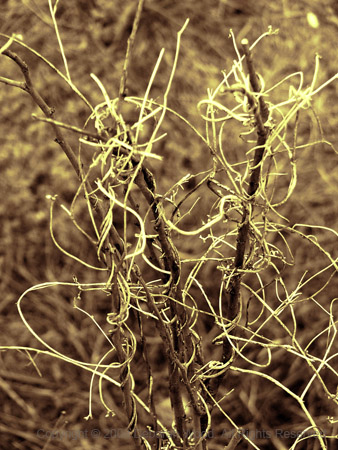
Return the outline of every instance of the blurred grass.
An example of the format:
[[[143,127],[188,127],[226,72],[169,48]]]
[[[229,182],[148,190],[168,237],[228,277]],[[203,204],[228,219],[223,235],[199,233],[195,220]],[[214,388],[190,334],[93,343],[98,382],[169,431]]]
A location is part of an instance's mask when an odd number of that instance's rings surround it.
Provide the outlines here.
[[[172,66],[177,32],[189,16],[190,24],[183,36],[178,67],[168,104],[203,132],[203,122],[197,115],[196,105],[206,94],[206,88],[215,88],[222,78],[221,70],[229,68],[235,56],[228,34],[231,27],[239,40],[246,36],[251,43],[270,25],[281,30],[278,35],[264,40],[254,52],[256,66],[269,87],[293,71],[303,70],[308,85],[312,79],[315,51],[322,56],[319,84],[337,72],[338,12],[334,1],[311,2],[217,1],[188,0],[181,2],[147,1],[137,37],[128,86],[130,95],[142,96],[161,48],[167,49],[151,96],[155,98],[162,93]],[[2,195],[0,206],[1,233],[0,248],[1,278],[0,326],[3,345],[39,346],[24,327],[17,313],[15,302],[25,289],[36,283],[56,280],[71,281],[74,274],[82,281],[94,281],[94,276],[75,262],[68,259],[54,247],[49,234],[49,206],[45,194],[56,194],[68,207],[77,188],[76,176],[56,144],[48,127],[31,119],[32,112],[39,113],[26,94],[16,89],[1,85],[0,188]],[[1,385],[2,420],[0,448],[40,449],[45,441],[37,438],[36,429],[52,430],[61,411],[65,410],[68,430],[124,428],[126,424],[125,418],[119,415],[122,400],[117,392],[108,388],[105,397],[117,414],[113,419],[105,418],[96,393],[94,397],[94,420],[84,423],[83,418],[87,413],[89,375],[61,361],[40,355],[34,360],[42,375],[41,379],[25,353],[15,351],[2,352],[0,378],[9,384]],[[135,1],[113,2],[105,0],[74,0],[71,7],[60,1],[57,18],[73,81],[94,105],[102,101],[101,94],[89,75],[92,71],[99,77],[112,97],[117,96],[124,55],[134,15]],[[297,152],[299,178],[295,194],[280,211],[292,223],[309,223],[337,228],[338,159],[332,150],[322,144]],[[94,326],[72,307],[72,292],[53,288],[52,292],[31,295],[25,307],[31,324],[46,340],[72,357],[96,359],[106,344]],[[228,412],[234,419],[250,428],[280,426],[301,423],[288,399],[284,399],[266,382],[260,381],[256,401],[260,408],[247,405],[256,381],[249,386],[246,378],[233,374],[223,394],[236,386],[243,397],[238,399],[236,391],[228,397]],[[62,63],[48,11],[47,0],[6,0],[0,5],[0,32],[8,34],[21,33],[27,43],[63,70]],[[164,192],[187,171],[193,173],[212,165],[207,151],[193,133],[187,130],[178,119],[169,114],[164,126],[169,138],[155,150],[164,157],[165,164],[153,163],[160,193]],[[56,119],[82,127],[89,113],[85,106],[57,76],[35,56],[14,44],[13,48],[30,66],[34,82],[47,102],[56,108]],[[325,138],[338,148],[337,129],[337,82],[323,91],[315,100],[313,105],[321,122]],[[306,270],[313,275],[327,263],[310,245],[301,246],[290,236],[296,262],[295,266],[286,269],[284,280],[294,289]],[[72,232],[63,212],[55,212],[55,230],[64,247],[87,260],[95,257],[95,250],[87,248],[76,232]],[[325,314],[304,302],[298,305],[302,321],[298,326],[305,341],[325,326]],[[289,386],[304,386],[303,369],[291,358],[270,369],[271,373]],[[114,441],[102,438],[51,441],[48,449],[109,449]],[[301,118],[299,142],[319,140],[316,118],[306,110]],[[83,298],[83,304],[105,326],[105,315],[109,309],[104,298],[94,299]],[[337,258],[337,237],[324,231],[311,229],[321,243]],[[237,129],[230,129],[225,147],[235,156],[246,148],[237,138]],[[311,400],[321,418],[333,414],[319,388],[317,398]],[[21,79],[18,69],[5,57],[1,57],[1,75]],[[336,275],[326,291],[317,300],[326,305],[337,293],[337,279]],[[304,296],[310,295],[326,282],[328,275],[323,273],[306,286]],[[215,296],[213,268],[204,270],[206,292]],[[313,12],[319,20],[319,28],[312,29],[307,20],[307,12]],[[271,339],[282,337],[281,330],[271,330]],[[199,208],[207,207],[210,200],[206,193]],[[286,86],[275,92],[276,99],[288,91]],[[68,132],[67,137],[76,149],[76,138]],[[120,439],[121,447],[130,448],[128,439]],[[258,444],[262,449],[270,448],[263,438]],[[181,246],[191,251],[187,239]],[[158,347],[153,346],[154,358],[161,358],[156,353]],[[202,333],[209,332],[207,323]],[[271,298],[276,297],[271,286]],[[288,411],[288,417],[283,416],[282,411]]]

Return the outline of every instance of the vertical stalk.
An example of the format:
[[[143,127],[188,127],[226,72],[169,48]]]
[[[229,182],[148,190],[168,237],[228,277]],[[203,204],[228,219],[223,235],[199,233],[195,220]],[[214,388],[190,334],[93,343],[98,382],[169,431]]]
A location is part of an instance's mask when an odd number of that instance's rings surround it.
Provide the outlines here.
[[[247,191],[248,199],[242,203],[243,212],[238,229],[234,262],[235,272],[230,281],[228,293],[228,304],[226,317],[229,323],[233,322],[236,318],[238,314],[240,305],[241,285],[243,274],[241,271],[245,265],[245,253],[249,238],[250,224],[249,211],[254,209],[254,198],[259,185],[261,170],[261,165],[269,132],[268,128],[264,125],[268,118],[269,112],[268,108],[262,96],[259,96],[258,102],[253,104],[253,112],[256,124],[257,140],[256,148]],[[252,57],[247,39],[243,39],[242,44],[252,89],[253,93],[259,93],[260,89],[258,78],[254,66]],[[217,394],[219,387],[225,376],[226,370],[217,377],[210,380],[207,387],[210,393],[214,399]],[[225,364],[229,362],[233,354],[233,349],[227,337],[223,338],[222,362]],[[201,418],[202,430],[206,428],[206,417],[204,414]],[[213,407],[213,403],[210,397],[206,397],[206,401],[209,405],[211,411]],[[247,92],[249,103],[252,103],[253,96]],[[248,207],[248,203],[251,203],[251,208]],[[235,334],[236,330],[232,332]]]
[[[130,366],[129,368],[129,363],[130,362],[126,363],[126,356],[125,352],[123,348],[123,338],[119,325],[114,332],[112,337],[112,341],[115,347],[118,360],[121,365],[120,379],[121,387],[126,415],[129,422],[128,425],[128,430],[133,438],[136,450],[142,450],[144,446],[137,427],[137,416],[136,405],[132,393],[132,385],[129,374]]]
[[[228,313],[228,320],[233,321],[237,315],[239,309],[240,293],[242,273],[238,273],[238,269],[242,269],[244,265],[245,252],[248,240],[250,226],[249,224],[248,209],[243,203],[243,213],[237,236],[236,252],[234,265],[237,272],[232,278],[230,283]],[[264,124],[268,117],[269,113],[268,108],[262,96],[260,95],[258,105],[254,105],[254,114],[256,123],[257,135],[257,142],[255,154],[247,192],[249,200],[252,204],[252,211],[254,207],[253,200],[258,188],[261,170],[261,164],[264,153],[266,141],[268,136],[268,131]],[[260,87],[254,66],[252,57],[247,39],[243,39],[242,44],[243,50],[246,57],[246,62],[250,80],[251,87],[255,93],[259,93]],[[227,340],[225,340],[225,349],[227,361],[229,358],[229,354],[231,351],[231,346]]]

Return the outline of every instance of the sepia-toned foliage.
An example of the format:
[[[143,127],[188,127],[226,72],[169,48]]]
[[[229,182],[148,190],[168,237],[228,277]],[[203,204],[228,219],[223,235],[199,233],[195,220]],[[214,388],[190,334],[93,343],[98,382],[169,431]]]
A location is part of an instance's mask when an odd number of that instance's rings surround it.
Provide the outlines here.
[[[3,448],[109,448],[117,446],[140,449],[334,449],[337,441],[337,205],[337,161],[336,130],[337,56],[328,42],[338,25],[334,3],[325,1],[320,9],[305,0],[296,4],[256,2],[210,2],[209,12],[201,2],[138,2],[76,1],[71,8],[66,2],[9,0],[2,5],[4,20],[1,27],[2,173],[1,215],[3,222],[1,249],[3,298],[0,304],[2,333],[0,382],[4,406],[0,430]]]

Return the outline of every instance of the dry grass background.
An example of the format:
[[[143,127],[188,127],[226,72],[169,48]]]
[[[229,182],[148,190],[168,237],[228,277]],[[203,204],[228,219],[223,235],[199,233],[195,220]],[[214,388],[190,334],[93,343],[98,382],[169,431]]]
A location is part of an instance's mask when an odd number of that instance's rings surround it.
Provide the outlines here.
[[[172,65],[177,32],[188,16],[191,22],[183,36],[178,67],[168,104],[203,132],[203,123],[196,111],[197,102],[205,97],[207,87],[215,88],[222,78],[221,70],[230,67],[235,55],[228,33],[231,27],[238,39],[246,37],[252,42],[271,25],[280,29],[280,33],[265,40],[254,53],[256,65],[269,86],[291,72],[302,70],[310,83],[313,71],[315,51],[322,56],[320,79],[321,83],[337,72],[338,12],[334,1],[220,1],[186,0],[182,1],[148,0],[145,5],[130,72],[129,94],[142,97],[161,47],[167,48],[154,89],[160,95]],[[62,202],[69,205],[77,186],[76,176],[56,144],[48,127],[30,118],[36,108],[24,92],[0,84],[1,113],[0,130],[0,215],[1,219],[0,244],[1,283],[0,314],[1,345],[41,347],[24,326],[17,312],[16,303],[21,293],[34,284],[53,280],[71,281],[74,274],[83,282],[98,281],[91,272],[63,255],[53,246],[49,232],[49,212],[45,194],[58,194]],[[82,418],[88,414],[89,375],[72,365],[40,354],[31,361],[25,352],[12,350],[0,352],[0,449],[41,449],[46,443],[46,432],[55,428],[68,432],[67,438],[50,440],[47,449],[80,449],[131,448],[129,438],[123,436],[116,440],[108,433],[127,426],[121,410],[121,396],[109,386],[105,386],[105,400],[117,414],[106,418],[95,388],[93,400],[94,419],[86,423]],[[88,75],[92,72],[99,77],[112,97],[116,97],[126,46],[134,15],[136,1],[113,2],[105,0],[75,0],[70,3],[60,1],[57,17],[73,80],[94,105],[101,101],[101,94]],[[31,293],[24,307],[26,317],[35,331],[45,340],[67,355],[88,361],[96,361],[107,345],[90,321],[72,307],[75,290],[60,286],[45,291]],[[327,226],[337,230],[338,208],[338,159],[332,150],[322,144],[305,149],[297,154],[299,178],[295,194],[281,211],[292,223],[306,223]],[[271,383],[234,373],[222,391],[224,395],[234,389],[227,399],[227,411],[235,421],[250,430],[263,430],[275,437],[274,428],[297,431],[304,428],[303,420],[289,398],[280,393]],[[63,67],[45,0],[6,0],[0,4],[0,33],[21,33],[25,41],[57,66]],[[211,163],[200,143],[174,116],[169,115],[163,127],[170,137],[155,151],[164,157],[165,164],[153,163],[159,192],[164,192],[186,172],[198,172]],[[37,58],[18,46],[12,46],[30,66],[35,83],[46,100],[56,108],[56,118],[81,127],[89,114],[86,108],[70,89]],[[285,270],[284,279],[291,292],[305,271],[313,275],[326,265],[325,259],[308,244],[301,245],[289,236],[296,263]],[[335,82],[315,99],[314,104],[326,138],[337,148],[338,86]],[[307,371],[306,363],[283,353],[278,364],[270,368],[270,374],[294,391],[304,388]],[[304,342],[327,326],[327,316],[306,303],[300,304],[298,329]],[[337,423],[329,428],[327,417],[337,415],[319,385],[307,400],[307,406],[329,434],[338,435]],[[59,241],[87,261],[93,258],[78,235],[59,213],[55,216],[55,228]],[[165,422],[168,407],[162,356],[154,336],[151,356],[157,361],[156,401]],[[81,303],[108,330],[104,320],[109,308],[103,295],[93,298],[84,294]],[[299,138],[303,143],[319,139],[316,118],[309,110],[301,116]],[[266,434],[254,438],[260,449],[288,449],[295,439],[268,439]],[[337,259],[337,237],[322,230],[307,229]],[[235,128],[229,131],[226,145],[233,158],[245,149]],[[336,274],[317,300],[326,307],[337,294],[338,280]],[[6,57],[1,57],[0,75],[20,79],[21,74]],[[140,354],[133,363],[136,376],[136,392],[142,397],[141,375],[145,368]],[[325,283],[326,273],[304,286],[303,297],[309,296]],[[212,298],[214,286],[213,273],[205,271],[205,288]],[[306,17],[309,12],[316,14],[320,27],[312,29]],[[206,339],[213,335],[207,322],[200,329]],[[221,414],[215,428],[218,433],[226,427]],[[186,239],[181,244],[184,253],[194,251]],[[221,448],[225,436],[219,435],[212,448]],[[310,441],[297,449],[318,448]],[[200,207],[208,207],[209,200],[206,192]],[[284,339],[273,328],[270,337]],[[272,306],[276,300],[272,286],[270,292]],[[333,390],[335,381],[328,376],[327,382]],[[75,137],[68,132],[67,137],[76,146]],[[337,443],[331,439],[328,449],[336,448]],[[243,442],[238,449],[252,448]],[[131,120],[135,117],[135,111],[128,110]],[[291,323],[292,317],[283,317],[285,323]],[[318,357],[324,351],[318,343]],[[156,333],[150,328],[147,332],[150,337]]]

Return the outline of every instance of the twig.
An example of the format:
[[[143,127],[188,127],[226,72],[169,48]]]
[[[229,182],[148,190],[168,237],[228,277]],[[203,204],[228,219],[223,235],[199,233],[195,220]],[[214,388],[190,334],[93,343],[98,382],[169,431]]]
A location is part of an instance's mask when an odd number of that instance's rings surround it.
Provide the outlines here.
[[[50,108],[40,95],[33,85],[30,75],[28,65],[15,53],[9,50],[7,50],[2,53],[14,61],[18,65],[22,72],[25,79],[25,83],[16,85],[28,93],[43,112],[47,118],[50,118],[55,112],[54,108]],[[80,175],[80,171],[77,159],[71,147],[65,140],[61,131],[54,123],[50,123],[55,133],[55,142],[57,142],[65,153],[70,162],[74,169],[79,179],[81,179]]]
[[[243,437],[243,430],[241,429],[237,429],[235,434],[232,437],[229,443],[229,444],[224,447],[224,450],[234,450],[242,439]]]
[[[128,430],[134,440],[135,448],[138,450],[145,448],[142,439],[141,435],[137,427],[137,414],[135,401],[133,395],[133,390],[130,375],[130,367],[129,362],[126,362],[126,355],[123,346],[123,337],[120,326],[114,332],[112,336],[112,341],[115,347],[119,363],[121,364],[120,380],[121,384],[121,388],[123,395],[125,411],[129,422],[128,425]]]
[[[127,49],[121,78],[120,82],[119,95],[119,103],[123,100],[126,95],[126,91],[127,89],[126,84],[128,75],[128,71],[133,50],[134,44],[135,39],[139,24],[144,4],[144,0],[139,0],[137,9],[133,24],[132,30],[127,43]],[[117,110],[120,108],[118,103]]]
[[[260,108],[256,108],[254,112],[256,120],[257,134],[257,144],[254,159],[252,172],[250,177],[248,190],[247,192],[251,202],[258,188],[261,169],[261,163],[263,156],[268,133],[267,129],[264,125],[268,117],[269,113],[268,109],[263,97],[259,97]],[[235,269],[242,269],[244,264],[244,258],[249,232],[249,220],[247,207],[243,205],[244,210],[241,223],[238,234],[235,261]],[[236,316],[238,311],[239,305],[240,287],[242,274],[237,272],[234,276],[230,284],[230,295],[228,313],[228,318],[231,322]],[[255,71],[251,54],[249,47],[248,42],[245,38],[242,43],[246,59],[251,85],[254,92],[259,92],[260,88],[258,83],[258,79]]]
[[[65,81],[68,85],[79,97],[86,105],[93,112],[93,107],[90,103],[74,84],[58,69],[47,59],[38,52],[17,38],[0,32],[0,36],[8,39],[12,39],[15,43],[22,47],[26,49],[37,57],[42,61],[60,77]]]
[[[5,77],[0,76],[0,82],[1,82],[10,86],[19,88],[23,90],[27,90],[25,88],[25,83],[9,79]]]
[[[66,411],[62,410],[54,426],[52,431],[49,435],[48,438],[43,447],[42,450],[46,450],[48,449],[52,439],[56,432],[60,432],[67,424],[69,422],[65,420],[60,428],[59,425],[61,421],[65,416],[66,415]]]
[[[53,124],[57,126],[74,132],[80,134],[99,140],[106,141],[106,139],[102,136],[100,134],[71,125],[46,117],[40,117],[33,113],[32,116],[33,119],[47,123]],[[0,80],[1,82],[1,78],[0,76]]]
[[[53,129],[56,137],[55,141],[63,150],[80,180],[82,181],[82,169],[79,165],[78,160],[72,149],[65,139],[59,127],[54,120],[49,121],[55,112],[54,108],[49,107],[34,86],[30,76],[28,65],[24,62],[20,56],[9,50],[5,50],[3,54],[13,60],[18,65],[22,72],[25,80],[25,82],[15,82],[12,80],[4,79],[0,78],[1,81],[7,84],[7,81],[12,81],[11,85],[22,89],[30,95],[35,103],[36,103],[43,112]],[[116,248],[123,254],[123,243],[114,226],[112,225],[110,235]],[[105,212],[103,206],[98,202],[98,211],[101,221],[105,218]],[[85,181],[88,192],[93,192],[93,188],[88,180]],[[89,195],[89,200],[95,207],[95,198]]]
[[[180,387],[178,367],[180,363],[177,358],[174,346],[169,332],[163,321],[161,314],[140,273],[138,268],[134,267],[134,272],[137,278],[144,290],[147,298],[147,303],[150,310],[158,319],[156,325],[159,331],[162,340],[166,347],[169,375],[169,392],[171,403],[175,417],[175,422],[178,433],[182,439],[186,439],[186,431],[184,417],[184,409]]]
[[[254,92],[259,93],[261,89],[254,65],[251,52],[249,47],[249,43],[247,39],[243,39],[241,42],[244,54],[245,54],[247,67],[248,68],[250,83]],[[269,116],[269,111],[268,107],[265,102],[263,96],[260,96],[259,98],[260,110],[260,114],[264,125]],[[259,131],[264,133],[264,129],[259,129]]]
[[[58,42],[60,50],[64,64],[67,78],[71,81],[70,73],[69,71],[67,59],[65,54],[58,27],[56,19],[58,1],[55,2],[54,6],[53,8],[52,1],[48,0],[51,18],[52,18],[54,28]]]
[[[142,277],[137,267],[134,271],[146,294],[148,306],[150,310],[158,319],[156,324],[163,342],[166,346],[169,372],[169,393],[173,410],[174,410],[176,427],[179,435],[185,442],[187,437],[184,418],[185,414],[182,401],[181,382],[182,381],[188,393],[193,410],[194,422],[194,429],[196,440],[201,436],[200,421],[200,417],[203,413],[202,409],[198,402],[195,389],[188,378],[186,366],[179,360],[174,340],[171,337],[161,315],[159,310]],[[201,448],[201,443],[199,443],[197,449],[198,450]]]
[[[228,291],[229,297],[226,317],[229,323],[234,322],[238,314],[240,302],[241,284],[243,273],[241,270],[244,266],[245,252],[248,242],[250,226],[249,218],[249,210],[247,205],[243,202],[243,211],[240,225],[238,231],[235,257],[234,266],[235,272],[230,281]],[[247,193],[249,197],[248,202],[252,203],[251,212],[254,207],[253,200],[258,188],[261,169],[261,163],[265,149],[265,146],[268,135],[268,130],[264,125],[268,117],[269,112],[263,98],[259,96],[259,107],[254,107],[254,113],[256,121],[257,137],[257,144]],[[251,54],[249,47],[248,42],[245,38],[242,42],[243,48],[246,58],[250,81],[253,92],[258,93],[260,89]],[[224,364],[228,363],[233,356],[234,351],[229,340],[225,337],[223,341],[222,362]],[[221,374],[210,381],[208,388],[214,398],[217,394],[219,387],[226,373],[226,369]],[[202,425],[202,429],[206,419],[203,415],[201,419]],[[213,405],[208,397],[207,400],[211,409]]]

